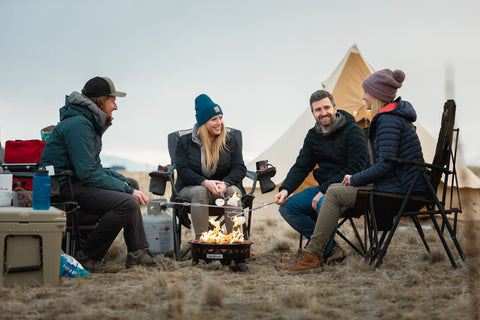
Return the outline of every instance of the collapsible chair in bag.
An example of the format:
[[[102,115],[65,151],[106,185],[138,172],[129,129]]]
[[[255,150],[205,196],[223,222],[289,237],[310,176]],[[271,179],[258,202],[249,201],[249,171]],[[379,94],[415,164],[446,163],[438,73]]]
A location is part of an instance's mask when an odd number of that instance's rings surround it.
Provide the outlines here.
[[[457,218],[462,206],[454,207],[452,199],[456,197],[460,205],[460,195],[455,164],[456,160],[456,152],[459,130],[454,128],[456,106],[454,100],[448,100],[445,104],[433,163],[420,163],[394,158],[385,158],[385,161],[391,162],[398,166],[416,166],[418,171],[406,194],[399,194],[369,190],[358,190],[356,208],[366,211],[365,225],[367,237],[364,241],[368,242],[367,257],[371,263],[376,262],[374,268],[376,268],[381,264],[400,221],[404,217],[409,217],[413,222],[427,251],[431,251],[419,220],[419,216],[425,216],[429,217],[451,263],[454,269],[457,265],[444,236],[444,229],[448,230],[446,234],[451,238],[461,259],[465,261],[465,255],[456,236]],[[417,179],[424,179],[428,189],[425,195],[413,194],[413,189]],[[449,221],[447,215],[453,215],[453,228]],[[438,187],[443,177],[443,187]],[[438,224],[437,217],[441,222],[442,227]],[[437,188],[440,195],[437,197]]]
[[[168,147],[171,160],[171,164],[166,166],[159,166],[158,171],[154,171],[149,174],[151,178],[149,191],[156,195],[162,196],[165,194],[166,184],[169,181],[172,190],[171,201],[179,203],[190,202],[187,199],[180,197],[175,187],[175,164],[174,160],[175,154],[175,149],[179,138],[186,134],[191,134],[192,129],[174,131],[168,135]],[[276,185],[270,180],[276,174],[276,169],[272,165],[255,172],[247,171],[246,177],[252,180],[252,186],[250,192],[246,193],[242,186],[241,189],[242,192],[241,199],[242,206],[245,211],[245,222],[243,225],[243,233],[246,240],[250,236],[252,212],[254,193],[258,181],[260,184],[262,194],[272,191]],[[180,253],[181,249],[181,241],[182,225],[190,229],[191,222],[188,216],[190,212],[190,206],[176,205],[173,208],[174,248],[175,259],[179,261],[186,255]],[[226,128],[227,133],[231,134],[236,140],[241,148],[243,143],[241,131],[233,128]],[[210,208],[209,213],[210,216],[222,216],[225,208],[219,207],[217,208]]]

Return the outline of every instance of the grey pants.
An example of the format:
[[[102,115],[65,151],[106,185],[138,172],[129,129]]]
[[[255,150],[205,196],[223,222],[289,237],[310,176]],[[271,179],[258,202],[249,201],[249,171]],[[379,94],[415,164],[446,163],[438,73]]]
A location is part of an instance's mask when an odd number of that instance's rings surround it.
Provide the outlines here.
[[[193,203],[208,204],[214,204],[217,197],[212,194],[205,186],[189,186],[182,189],[178,194],[182,197],[188,199]],[[191,212],[192,222],[196,239],[200,239],[202,232],[208,231],[209,219],[209,207],[199,207],[191,206]],[[230,197],[235,193],[241,196],[241,192],[239,188],[235,186],[227,186],[225,197]],[[239,209],[225,205],[225,216],[233,215],[240,210]],[[233,220],[226,217],[224,221],[228,233],[232,232],[234,223]],[[242,206],[240,202],[238,206]]]
[[[373,189],[373,185],[359,186],[345,186],[341,183],[336,183],[330,185],[326,192],[317,220],[313,234],[306,250],[314,253],[320,255],[323,251],[332,233],[336,226],[341,215],[341,208],[344,207],[354,208],[358,190],[369,190]]]

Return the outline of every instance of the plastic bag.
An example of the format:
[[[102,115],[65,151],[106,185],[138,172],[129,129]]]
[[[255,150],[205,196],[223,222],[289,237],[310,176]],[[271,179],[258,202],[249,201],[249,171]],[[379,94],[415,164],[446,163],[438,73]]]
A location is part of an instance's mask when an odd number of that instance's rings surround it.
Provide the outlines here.
[[[74,278],[88,276],[90,275],[88,271],[86,271],[78,261],[73,257],[64,253],[61,253],[60,260],[60,277],[67,277]]]

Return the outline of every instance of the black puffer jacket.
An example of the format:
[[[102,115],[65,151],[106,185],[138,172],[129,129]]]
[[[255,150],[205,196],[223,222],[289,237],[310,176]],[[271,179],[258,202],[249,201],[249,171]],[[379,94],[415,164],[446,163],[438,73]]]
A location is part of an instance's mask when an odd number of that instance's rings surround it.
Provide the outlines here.
[[[401,193],[405,194],[419,168],[412,166],[402,166],[383,161],[385,157],[390,157],[419,162],[424,162],[421,145],[413,123],[417,116],[412,104],[399,98],[396,101],[387,105],[373,118],[370,129],[370,139],[372,150],[372,154],[374,165],[366,170],[353,175],[350,180],[351,184],[357,186],[373,183],[376,190],[387,192]],[[418,193],[425,192],[426,186],[423,179],[418,179],[415,186],[414,191]]]
[[[196,126],[191,134],[187,134],[179,138],[175,151],[175,164],[178,174],[176,185],[177,192],[187,186],[201,185],[202,182],[207,179],[225,181],[227,184],[240,186],[243,179],[246,173],[246,169],[241,151],[241,147],[233,136],[227,133],[226,144],[226,150],[221,150],[219,160],[215,171],[209,178],[202,173],[202,165],[201,144],[199,140],[196,136]]]
[[[325,193],[330,184],[341,182],[346,174],[353,174],[365,169],[368,165],[369,158],[366,139],[362,130],[355,121],[354,117],[347,112],[342,110],[337,110],[337,122],[341,121],[341,126],[335,126],[326,134],[322,133],[314,127],[309,130],[303,144],[295,163],[289,172],[285,180],[279,190],[287,189],[289,195],[297,189],[317,164],[318,168],[314,170],[313,175],[320,187],[320,191]]]

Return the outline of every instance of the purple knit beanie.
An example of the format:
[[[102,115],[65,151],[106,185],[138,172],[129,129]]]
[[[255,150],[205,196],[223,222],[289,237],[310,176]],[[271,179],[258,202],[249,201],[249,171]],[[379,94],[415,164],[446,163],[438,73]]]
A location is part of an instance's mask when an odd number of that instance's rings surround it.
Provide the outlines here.
[[[397,89],[401,87],[404,80],[405,76],[404,72],[400,70],[394,70],[393,72],[389,69],[384,69],[373,73],[364,80],[362,84],[363,89],[371,95],[378,99],[388,102],[394,100],[396,95]]]

